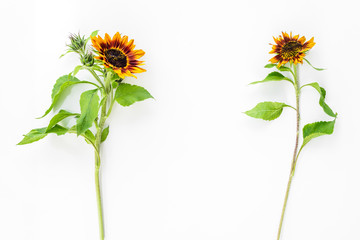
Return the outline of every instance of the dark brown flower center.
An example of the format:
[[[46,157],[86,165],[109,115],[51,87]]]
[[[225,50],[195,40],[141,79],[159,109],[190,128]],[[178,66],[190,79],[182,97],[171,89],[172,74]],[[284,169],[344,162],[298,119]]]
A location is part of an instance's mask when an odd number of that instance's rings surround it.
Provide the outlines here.
[[[297,42],[288,42],[282,47],[281,52],[281,56],[285,59],[291,58],[294,57],[301,51],[302,47],[301,43]]]
[[[105,56],[107,61],[114,66],[118,68],[122,68],[126,66],[127,64],[127,56],[123,54],[120,50],[116,49],[110,49],[105,51]]]

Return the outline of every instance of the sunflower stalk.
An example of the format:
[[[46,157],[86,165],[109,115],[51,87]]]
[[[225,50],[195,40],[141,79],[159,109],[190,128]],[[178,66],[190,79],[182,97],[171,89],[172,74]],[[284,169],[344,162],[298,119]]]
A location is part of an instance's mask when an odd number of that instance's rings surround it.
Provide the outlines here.
[[[300,127],[300,93],[301,88],[299,86],[298,69],[297,65],[293,64],[293,69],[294,69],[293,73],[294,79],[294,84],[296,99],[296,137],[294,150],[292,163],[288,182],[285,196],[282,211],[278,230],[277,239],[278,240],[280,239],[283,221],[284,219],[287,203],[291,186],[293,177],[294,177],[296,166],[296,164],[298,157],[299,133]]]
[[[96,190],[97,206],[98,210],[99,228],[100,239],[103,240],[104,238],[104,231],[103,212],[101,195],[100,184],[100,173],[101,161],[100,157],[101,143],[102,134],[107,117],[106,113],[107,111],[107,107],[108,91],[106,87],[110,86],[108,77],[105,77],[105,88],[103,92],[103,104],[101,108],[101,113],[100,117],[99,122],[96,126],[95,145],[95,184]],[[93,73],[97,76],[95,72]]]

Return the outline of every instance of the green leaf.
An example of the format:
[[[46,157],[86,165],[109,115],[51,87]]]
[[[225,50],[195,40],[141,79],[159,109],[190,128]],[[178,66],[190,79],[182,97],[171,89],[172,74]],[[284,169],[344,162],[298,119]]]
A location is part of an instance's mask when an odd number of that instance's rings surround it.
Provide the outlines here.
[[[276,64],[268,64],[263,67],[265,68],[272,68],[278,65]]]
[[[262,102],[258,104],[251,110],[245,112],[248,116],[265,120],[273,120],[277,118],[281,115],[282,112],[284,107],[292,107],[284,103],[274,102]]]
[[[51,97],[52,99],[52,103],[51,105],[41,118],[45,117],[53,108],[58,101],[61,95],[64,91],[66,89],[71,86],[75,84],[82,83],[82,81],[81,81],[75,77],[67,75],[61,76],[63,77],[58,78],[53,88]]]
[[[114,81],[113,83],[112,81],[112,88],[115,89],[118,87],[119,83],[119,82]]]
[[[112,82],[122,80],[119,75],[112,70],[110,71],[112,71],[110,81]]]
[[[293,82],[288,78],[281,74],[281,73],[274,71],[267,75],[267,76],[264,80],[260,81],[256,81],[249,84],[254,84],[267,82],[274,81],[280,81],[284,80],[288,81],[293,84]]]
[[[95,119],[98,115],[99,107],[99,97],[97,93],[98,89],[93,89],[95,90],[89,90],[82,93],[80,99],[81,116],[77,119],[77,135],[84,133],[87,129],[91,127]]]
[[[39,140],[45,137],[49,133],[56,133],[57,135],[61,135],[65,134],[68,130],[68,129],[63,127],[59,125],[56,125],[48,131],[45,130],[47,130],[46,126],[45,128],[40,128],[31,130],[28,134],[24,135],[24,138],[17,144],[19,145],[23,145],[31,143]]]
[[[115,94],[115,98],[118,103],[123,106],[129,106],[136,102],[141,101],[142,101],[149,98],[153,98],[153,97],[147,90],[142,87],[136,85],[132,85],[125,83],[121,83],[116,90]]]
[[[67,54],[71,52],[75,52],[71,50],[69,50],[64,53],[65,54],[60,55],[59,59],[60,58],[61,58]]]
[[[71,116],[77,116],[81,115],[77,113],[72,113],[65,110],[60,110],[58,114],[57,114],[51,119],[47,128],[47,132],[49,130],[58,123],[64,119]]]
[[[47,128],[37,128],[39,129],[34,129],[32,130],[28,133],[24,135],[24,138],[16,145],[23,145],[31,143],[39,140],[47,136],[47,133],[45,133],[46,129]]]
[[[69,129],[64,127],[57,124],[54,127],[49,130],[46,130],[46,133],[54,133],[58,135],[58,136],[63,135],[67,133]]]
[[[95,36],[98,34],[99,30],[96,30],[92,32],[90,36],[94,37]]]
[[[291,69],[289,67],[283,66],[281,66],[277,69],[283,72],[286,71],[292,72],[291,71]]]
[[[325,113],[332,117],[336,117],[337,115],[337,114],[333,112],[331,108],[325,103],[325,100],[326,92],[324,88],[320,87],[318,83],[316,82],[308,84],[301,86],[303,87],[307,86],[311,86],[312,87],[318,91],[320,95],[319,104],[323,109]]]
[[[99,30],[94,30],[96,31],[93,31],[90,35],[85,41],[85,46],[87,44],[91,37],[94,37],[98,34]]]
[[[90,67],[86,67],[91,69],[93,69],[91,70],[97,71],[101,73],[102,73],[104,72],[103,68],[100,67],[96,65],[94,65]]]
[[[84,134],[83,134],[85,138],[85,141],[90,144],[96,143],[95,142],[95,137],[93,133],[88,129],[89,130],[86,130]],[[90,141],[92,142],[89,142]]]
[[[75,67],[72,73],[73,76],[76,76],[79,71],[87,67],[83,65],[79,65]]]
[[[101,142],[104,142],[106,139],[109,133],[109,126],[105,128],[102,132],[101,138]]]
[[[305,61],[313,68],[318,71],[322,71],[327,69],[320,68],[317,68],[312,65],[308,60],[304,58]]]
[[[285,66],[280,66],[278,69],[277,64],[268,64],[264,66],[266,68],[270,68],[277,67],[278,70],[283,71],[290,71],[291,73],[291,69],[290,68]]]
[[[312,123],[305,125],[303,129],[303,143],[301,147],[299,153],[305,145],[311,140],[317,137],[324,135],[329,135],[333,133],[334,128],[335,120],[331,121],[324,121]]]

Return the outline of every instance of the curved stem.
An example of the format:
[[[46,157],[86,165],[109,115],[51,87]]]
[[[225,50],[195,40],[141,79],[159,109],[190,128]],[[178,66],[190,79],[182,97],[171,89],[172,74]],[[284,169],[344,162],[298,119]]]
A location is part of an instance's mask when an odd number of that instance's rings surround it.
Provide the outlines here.
[[[295,146],[294,150],[292,163],[286,192],[280,221],[278,230],[277,239],[278,240],[280,239],[282,227],[283,222],[286,208],[292,180],[295,173],[296,165],[298,157],[298,152],[297,154],[299,142],[300,116],[300,110],[299,105],[300,93],[299,82],[298,78],[297,65],[294,65],[294,75],[296,98],[296,137]]]
[[[110,117],[109,116],[112,110],[112,108],[115,102],[115,98],[112,98],[111,101],[109,109],[107,114],[106,117]]]
[[[99,77],[95,72],[93,69],[87,67],[86,69],[90,72],[99,83],[103,88],[105,88],[104,85]]]
[[[83,83],[87,83],[95,86],[99,89],[102,88],[100,86],[92,82],[86,81],[82,81]]]

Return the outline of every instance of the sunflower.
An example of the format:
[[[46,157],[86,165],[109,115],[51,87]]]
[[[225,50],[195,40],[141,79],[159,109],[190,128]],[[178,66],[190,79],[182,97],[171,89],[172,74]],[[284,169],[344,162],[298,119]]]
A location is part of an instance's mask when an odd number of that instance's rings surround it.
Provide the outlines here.
[[[278,38],[273,37],[276,44],[272,44],[272,50],[268,53],[274,53],[278,55],[268,60],[273,63],[278,63],[278,67],[288,62],[296,64],[299,63],[303,63],[303,59],[307,51],[311,49],[315,44],[313,36],[309,41],[305,42],[307,40],[303,35],[300,39],[298,34],[293,37],[291,31],[289,36],[286,32],[282,32],[282,37],[280,34]]]
[[[137,77],[132,73],[138,73],[145,72],[146,70],[138,66],[143,65],[143,61],[137,60],[142,57],[146,53],[142,50],[134,50],[135,47],[133,39],[128,42],[128,36],[121,36],[118,31],[112,38],[106,33],[104,40],[99,36],[91,37],[92,45],[96,50],[98,54],[95,58],[102,61],[105,67],[113,69],[123,80],[126,76],[130,76]]]

